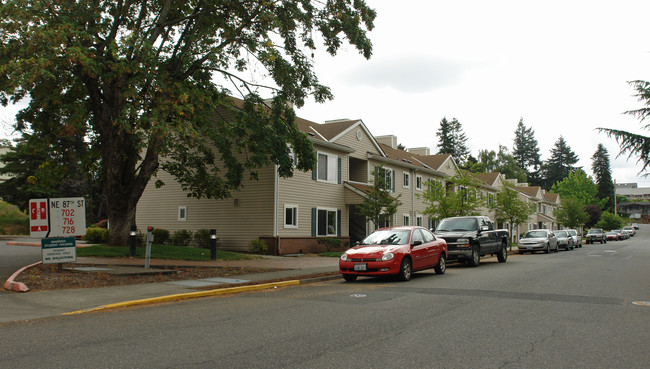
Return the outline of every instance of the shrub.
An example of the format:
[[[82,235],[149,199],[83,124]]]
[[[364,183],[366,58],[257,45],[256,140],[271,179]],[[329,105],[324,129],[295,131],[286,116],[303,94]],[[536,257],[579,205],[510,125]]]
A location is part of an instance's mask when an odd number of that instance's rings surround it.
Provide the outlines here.
[[[189,245],[192,239],[192,234],[190,231],[186,230],[179,230],[175,231],[172,237],[172,243],[175,245],[181,246],[185,246]]]
[[[328,252],[334,250],[340,250],[343,244],[343,242],[341,239],[329,237],[324,237],[322,238],[318,238],[317,240],[318,244],[326,246],[325,247]]]
[[[100,220],[96,225],[97,228],[108,228],[108,220],[106,219],[102,220]]]
[[[265,254],[268,252],[268,245],[263,241],[259,239],[254,239],[249,242],[249,247],[250,251],[254,253]]]
[[[106,243],[108,238],[108,229],[104,228],[98,228],[87,228],[86,234],[81,238],[90,243]]]
[[[198,229],[193,235],[193,243],[199,247],[202,248],[210,248],[210,230],[206,229]]]
[[[160,228],[154,228],[152,232],[154,237],[154,242],[159,244],[163,244],[169,241],[170,237],[170,232],[167,230]]]

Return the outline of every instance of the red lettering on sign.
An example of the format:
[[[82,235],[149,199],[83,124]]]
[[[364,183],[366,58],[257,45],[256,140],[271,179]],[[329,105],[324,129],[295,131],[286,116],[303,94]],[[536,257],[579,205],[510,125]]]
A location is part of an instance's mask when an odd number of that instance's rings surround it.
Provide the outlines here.
[[[46,210],[47,205],[46,202],[40,202],[40,219],[44,219],[43,220],[47,219],[47,208]]]
[[[31,220],[36,220],[37,218],[38,213],[37,208],[37,203],[33,202],[31,203],[30,204],[30,212]]]
[[[31,232],[43,232],[47,231],[47,226],[43,225],[44,226],[31,226]]]

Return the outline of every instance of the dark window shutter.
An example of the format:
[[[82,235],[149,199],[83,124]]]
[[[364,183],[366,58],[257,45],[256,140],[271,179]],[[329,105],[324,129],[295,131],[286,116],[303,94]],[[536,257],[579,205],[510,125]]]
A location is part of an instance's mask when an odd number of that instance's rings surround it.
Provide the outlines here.
[[[392,175],[391,188],[392,186],[391,191],[394,192],[395,192],[395,170],[392,170]]]
[[[337,210],[337,236],[341,237],[341,210]]]
[[[314,169],[312,172],[312,180],[317,180],[317,169]]]
[[[312,237],[315,237],[317,233],[316,232],[317,227],[316,223],[317,219],[317,210],[316,208],[312,208],[311,211],[312,215],[311,224],[312,222],[311,233]]]
[[[341,176],[342,168],[342,160],[339,156],[338,161],[338,184],[341,184],[342,182]]]

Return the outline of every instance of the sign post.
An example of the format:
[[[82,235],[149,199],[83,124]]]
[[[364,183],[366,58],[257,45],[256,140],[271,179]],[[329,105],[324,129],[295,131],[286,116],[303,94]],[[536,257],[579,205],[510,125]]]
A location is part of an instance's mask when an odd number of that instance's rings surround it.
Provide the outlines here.
[[[76,237],[85,235],[86,230],[85,207],[85,200],[82,196],[73,198],[30,199],[29,203],[30,215],[30,237],[41,238],[42,264],[48,264],[59,263],[59,272],[63,269],[61,263],[70,262],[76,262]]]

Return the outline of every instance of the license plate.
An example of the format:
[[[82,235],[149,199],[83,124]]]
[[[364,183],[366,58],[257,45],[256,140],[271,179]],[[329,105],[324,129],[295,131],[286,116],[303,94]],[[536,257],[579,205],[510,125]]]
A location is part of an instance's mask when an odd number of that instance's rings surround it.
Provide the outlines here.
[[[527,246],[527,249],[532,249],[535,247],[533,246]]]
[[[367,269],[367,264],[363,263],[365,264],[354,264],[354,270],[357,271],[366,271]]]

